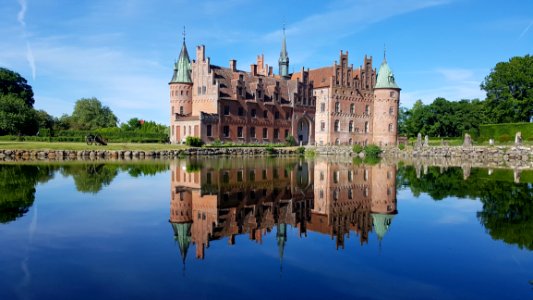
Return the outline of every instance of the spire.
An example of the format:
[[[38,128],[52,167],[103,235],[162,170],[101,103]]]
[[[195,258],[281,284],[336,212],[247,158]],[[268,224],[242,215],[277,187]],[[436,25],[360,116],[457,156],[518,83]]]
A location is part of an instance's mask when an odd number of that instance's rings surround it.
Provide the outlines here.
[[[279,256],[280,260],[280,273],[282,270],[282,266],[284,250],[287,239],[287,225],[283,223],[282,225],[278,223],[277,226],[277,231],[276,235],[278,247]]]
[[[387,233],[394,217],[394,215],[382,214],[378,214],[374,213],[372,214],[371,214],[375,231],[378,238],[381,241],[386,233]]]
[[[386,46],[384,43],[384,51],[383,58],[383,62],[386,63]]]
[[[170,83],[192,83],[191,74],[190,58],[189,57],[185,41],[186,31],[185,33],[185,26],[183,32],[183,39],[181,51],[177,62],[175,63],[174,68],[173,76]]]
[[[280,53],[279,62],[279,75],[282,76],[288,76],[289,70],[289,59],[287,51],[286,42],[285,26],[284,24],[283,29],[282,48]]]
[[[383,61],[378,72],[375,88],[388,88],[399,89],[399,86],[396,84],[395,80],[394,75],[388,64],[386,60],[386,49],[384,49],[384,56]]]
[[[183,268],[185,268],[185,262],[188,250],[191,240],[190,230],[191,228],[191,223],[171,223],[173,231],[174,231],[174,239],[178,244],[180,251],[181,256],[183,265]]]

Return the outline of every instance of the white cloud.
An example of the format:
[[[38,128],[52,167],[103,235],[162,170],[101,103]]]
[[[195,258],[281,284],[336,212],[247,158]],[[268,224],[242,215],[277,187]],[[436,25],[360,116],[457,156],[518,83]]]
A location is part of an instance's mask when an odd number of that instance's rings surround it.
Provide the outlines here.
[[[19,4],[20,4],[21,8],[17,15],[17,20],[21,25],[21,26],[25,27],[25,16],[27,9],[27,4],[26,0],[18,0]]]
[[[531,21],[527,27],[522,31],[519,37],[519,39],[523,38],[527,33],[532,26],[533,25],[533,21]]]

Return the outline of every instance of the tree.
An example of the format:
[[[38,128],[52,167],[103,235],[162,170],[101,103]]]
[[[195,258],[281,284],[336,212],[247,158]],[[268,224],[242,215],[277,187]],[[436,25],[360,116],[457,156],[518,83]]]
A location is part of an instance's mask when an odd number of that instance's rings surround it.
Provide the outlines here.
[[[30,107],[28,107],[24,101],[13,94],[7,95],[0,95],[0,135],[11,134],[15,134],[19,135],[23,134],[32,135],[38,132],[38,124],[35,111]]]
[[[92,130],[100,128],[116,127],[118,120],[109,107],[105,106],[97,99],[93,97],[94,98],[82,98],[77,101],[72,115],[70,118],[70,124],[73,129],[86,130]]]
[[[14,95],[17,97],[22,99],[28,107],[33,107],[34,102],[32,86],[28,85],[26,79],[19,74],[15,72],[5,68],[0,68],[0,95]]]
[[[517,122],[529,122],[533,114],[533,57],[527,55],[523,57],[513,57],[507,62],[499,62],[487,77],[481,85],[481,88],[486,91],[487,95],[485,103],[490,121],[494,123]]]

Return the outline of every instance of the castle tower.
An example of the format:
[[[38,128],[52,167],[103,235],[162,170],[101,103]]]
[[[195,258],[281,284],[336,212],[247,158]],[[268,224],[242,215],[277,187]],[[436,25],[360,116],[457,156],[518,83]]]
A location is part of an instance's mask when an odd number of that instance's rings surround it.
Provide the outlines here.
[[[171,121],[170,122],[171,126],[170,131],[170,143],[180,143],[182,139],[182,135],[179,127],[177,124],[177,119],[181,116],[186,116],[191,114],[192,110],[192,89],[193,83],[191,77],[191,65],[185,41],[185,31],[183,34],[183,41],[181,51],[177,62],[175,63],[174,68],[173,77],[169,83],[170,91]]]
[[[396,167],[393,165],[378,164],[380,165],[373,166],[371,170],[372,174],[371,181],[372,194],[371,195],[371,213],[374,230],[380,241],[387,232],[391,224],[394,217],[397,213],[396,186]]]
[[[279,75],[284,77],[289,75],[289,59],[286,47],[286,41],[285,28],[284,26],[283,31],[282,48],[280,53],[279,62]]]
[[[373,122],[373,143],[381,147],[395,146],[397,142],[398,126],[398,116],[400,93],[400,89],[396,83],[392,70],[388,66],[385,55],[383,61],[378,72],[376,83],[374,87],[374,99]]]
[[[171,167],[170,216],[169,221],[172,227],[175,242],[178,244],[183,264],[184,267],[189,246],[191,242],[191,227],[193,222],[192,215],[192,196],[190,190],[181,187],[183,179],[181,177],[182,172],[180,166],[181,165],[172,165]]]

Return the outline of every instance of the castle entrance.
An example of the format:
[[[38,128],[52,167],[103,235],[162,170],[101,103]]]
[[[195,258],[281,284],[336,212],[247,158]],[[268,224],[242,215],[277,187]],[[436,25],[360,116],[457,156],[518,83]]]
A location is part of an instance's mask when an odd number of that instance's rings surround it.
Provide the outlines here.
[[[298,144],[306,145],[309,143],[311,130],[310,129],[310,125],[309,121],[305,118],[303,118],[298,121],[297,126],[297,133],[296,140]]]

